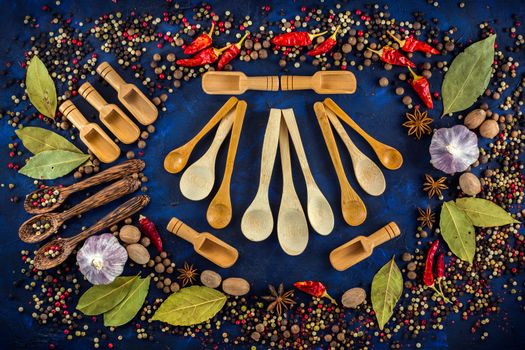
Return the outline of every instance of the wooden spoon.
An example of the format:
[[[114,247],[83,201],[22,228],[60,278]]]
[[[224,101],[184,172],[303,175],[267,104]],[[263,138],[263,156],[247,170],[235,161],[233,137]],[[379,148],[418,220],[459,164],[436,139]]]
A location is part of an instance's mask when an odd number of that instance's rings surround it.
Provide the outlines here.
[[[288,132],[284,119],[282,120],[280,128],[279,143],[283,176],[283,190],[277,222],[277,234],[280,245],[284,252],[289,255],[295,256],[300,254],[305,250],[308,243],[308,226],[306,218],[300,202],[294,187],[291,165],[290,150]]]
[[[202,77],[202,88],[205,93],[210,94],[218,94],[237,95],[245,93],[248,90],[273,91],[279,91],[279,80],[278,76],[269,76],[247,77],[244,73],[240,72],[208,71]]]
[[[394,148],[378,141],[372,137],[362,129],[361,129],[358,124],[354,121],[332,100],[332,99],[328,98],[324,100],[324,104],[348,125],[363,137],[371,146],[381,162],[387,169],[394,170],[400,168],[403,162],[403,158],[400,152]]]
[[[279,137],[279,132],[281,120],[281,110],[272,108],[270,112],[263,142],[261,159],[260,178],[257,192],[252,202],[247,209],[244,214],[241,221],[241,230],[245,237],[252,241],[258,242],[268,238],[272,232],[274,223],[269,201],[268,192],[275,161]]]
[[[284,109],[282,113],[297,154],[305,180],[307,192],[307,210],[310,223],[316,232],[322,235],[327,235],[332,232],[334,225],[334,216],[331,207],[329,203],[317,185],[311,172],[302,142],[293,109]]]
[[[141,172],[145,166],[144,160],[135,159],[123,162],[98,173],[86,179],[66,187],[52,186],[36,190],[26,196],[24,203],[24,209],[31,214],[39,214],[53,211],[62,205],[65,200],[73,193],[84,190],[90,187],[114,180],[119,179],[131,174]],[[48,206],[42,207],[35,207],[33,204],[34,201],[33,196],[37,196],[39,192],[47,192],[49,191],[53,192],[58,191],[58,195],[55,202]]]
[[[199,133],[184,145],[171,151],[165,158],[164,165],[165,170],[171,173],[178,173],[185,167],[192,152],[197,143],[232,109],[238,102],[237,98],[231,97],[215,114],[199,132]]]
[[[140,195],[130,199],[118,207],[93,225],[76,236],[65,238],[56,238],[42,246],[35,254],[34,267],[40,270],[46,270],[57,266],[64,262],[73,251],[78,244],[90,236],[114,225],[136,213],[145,207],[149,203],[150,199],[148,195]],[[58,247],[60,250],[60,254],[54,258],[44,255],[51,247]]]
[[[339,153],[326,111],[322,102],[318,102],[314,104],[314,110],[321,128],[324,139],[337,175],[341,190],[341,204],[343,217],[348,224],[352,226],[357,226],[361,224],[365,221],[367,214],[366,207],[361,199],[349,183],[344,170]]]
[[[98,207],[106,204],[136,190],[140,187],[140,181],[136,180],[131,177],[127,177],[116,182],[108,186],[71,208],[60,213],[45,213],[34,216],[23,223],[19,229],[19,236],[21,240],[27,243],[34,243],[42,241],[57,231],[64,222],[76,216]],[[36,234],[31,226],[40,221],[48,222],[50,226],[45,232]]]
[[[232,219],[232,210],[230,194],[230,185],[236,153],[241,132],[243,122],[247,106],[246,102],[241,100],[236,104],[235,116],[228,150],[224,176],[218,191],[212,200],[208,208],[206,216],[208,222],[213,228],[218,229],[226,227]]]
[[[356,80],[354,74],[349,71],[319,71],[311,76],[281,76],[280,80],[282,91],[295,90],[304,90],[311,89],[320,94],[353,94],[356,89]]]
[[[183,195],[188,199],[196,201],[204,199],[211,191],[213,187],[215,179],[215,169],[216,159],[219,149],[226,138],[232,127],[234,115],[232,110],[221,120],[214,138],[208,150],[203,155],[203,156],[187,168],[183,174],[180,181],[180,188]]]
[[[372,160],[362,153],[352,141],[341,123],[335,114],[329,109],[325,108],[328,118],[344,143],[350,155],[355,175],[358,182],[363,190],[369,194],[375,196],[379,196],[385,191],[386,183],[384,176],[380,169]]]

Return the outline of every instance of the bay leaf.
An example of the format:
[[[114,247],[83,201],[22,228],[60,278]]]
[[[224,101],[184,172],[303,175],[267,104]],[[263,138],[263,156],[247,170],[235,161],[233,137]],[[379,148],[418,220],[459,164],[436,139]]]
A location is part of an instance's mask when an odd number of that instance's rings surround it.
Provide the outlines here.
[[[112,283],[105,285],[94,285],[81,296],[77,305],[77,309],[86,315],[97,315],[102,314],[112,309],[123,300],[130,291],[139,275],[135,276],[125,276],[117,277]]]
[[[393,257],[390,262],[384,265],[376,274],[373,279],[371,289],[371,299],[373,308],[375,312],[379,327],[381,331],[392,315],[394,308],[401,296],[403,288],[403,277]]]
[[[39,153],[30,158],[30,159],[24,167],[20,169],[19,173],[35,179],[54,179],[65,175],[76,169],[79,166],[89,159],[89,155],[63,150],[47,150]]]
[[[35,154],[48,150],[67,150],[72,152],[83,153],[82,151],[62,136],[56,133],[46,129],[37,127],[23,127],[25,128],[15,130],[16,135],[20,138],[24,146],[31,152]]]
[[[519,223],[517,220],[513,219],[511,215],[498,205],[489,200],[469,197],[470,198],[461,198],[456,200],[456,204],[468,217],[474,226],[483,227],[489,227],[502,226],[514,223]]]
[[[151,277],[149,276],[142,279],[140,278],[136,280],[132,286],[130,291],[120,303],[112,309],[104,314],[104,325],[107,327],[112,326],[116,327],[117,326],[123,325],[131,321],[141,308],[144,302],[149,290],[150,281]]]
[[[443,115],[464,110],[470,107],[485,90],[489,83],[492,71],[492,66],[494,59],[494,46],[496,35],[492,35],[467,47],[462,53],[455,57],[446,74],[442,85],[443,109]]]
[[[443,203],[440,218],[440,226],[441,234],[452,252],[458,257],[463,260],[472,263],[475,254],[476,244],[474,227],[467,216],[453,201]]]
[[[173,294],[167,299],[163,303],[158,309],[151,320],[157,320],[177,326],[186,326],[195,325],[207,321],[216,315],[223,307],[227,299],[226,295],[219,291],[208,287],[198,286],[191,286],[180,290],[179,292]]]
[[[26,80],[26,89],[30,101],[40,113],[50,118],[54,118],[56,113],[57,103],[57,97],[55,85],[45,66],[38,56],[34,56],[30,61],[27,69]]]

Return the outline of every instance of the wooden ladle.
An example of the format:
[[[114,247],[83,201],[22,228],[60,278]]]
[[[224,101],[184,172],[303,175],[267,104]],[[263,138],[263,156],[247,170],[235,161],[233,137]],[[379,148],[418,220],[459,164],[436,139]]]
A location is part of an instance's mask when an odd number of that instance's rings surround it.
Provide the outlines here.
[[[226,227],[232,219],[232,210],[230,192],[230,185],[236,153],[247,106],[246,102],[241,100],[237,103],[230,141],[227,156],[226,164],[224,172],[224,176],[220,186],[215,196],[212,200],[208,208],[206,216],[208,222],[213,228],[218,229]]]
[[[228,268],[234,265],[238,258],[239,254],[235,248],[211,234],[206,232],[199,233],[178,219],[173,217],[167,225],[167,230],[182,238],[188,242],[193,244],[195,251],[202,256],[222,268]]]
[[[319,71],[311,76],[281,76],[280,79],[282,91],[295,90],[304,90],[311,89],[320,94],[353,94],[356,89],[356,80],[354,74],[349,71]]]
[[[269,76],[247,77],[244,73],[240,72],[208,71],[202,77],[202,88],[205,93],[210,94],[218,94],[237,95],[245,93],[248,90],[275,91],[279,91],[279,80],[278,76]]]
[[[197,143],[237,104],[238,99],[232,96],[215,114],[199,132],[192,139],[182,146],[171,151],[164,159],[164,166],[165,170],[171,173],[178,173],[185,167],[192,152]]]
[[[73,251],[78,244],[90,236],[116,224],[125,219],[138,212],[148,204],[150,200],[149,196],[145,195],[140,195],[130,199],[118,207],[93,225],[76,236],[65,238],[56,238],[39,248],[35,255],[34,263],[34,267],[40,270],[46,270],[57,266],[64,262]],[[52,247],[59,247],[60,253],[55,257],[46,256],[45,252]]]
[[[341,200],[342,214],[345,221],[352,226],[357,226],[361,224],[365,221],[367,214],[366,207],[361,199],[349,183],[342,164],[339,153],[326,111],[322,102],[316,102],[314,105],[314,110],[321,128],[324,139],[337,175],[341,190]]]
[[[27,243],[34,243],[42,241],[57,231],[64,222],[76,216],[98,207],[104,205],[125,195],[135,191],[140,187],[140,181],[136,180],[131,177],[127,177],[108,186],[71,208],[60,213],[45,213],[34,216],[23,223],[19,229],[19,236],[21,240]],[[49,223],[49,227],[44,233],[35,233],[32,224],[43,221]]]
[[[399,236],[400,230],[395,222],[391,222],[367,237],[363,236],[359,236],[333,250],[330,254],[329,257],[331,264],[336,270],[343,271],[365,259],[371,255],[375,247],[380,245],[395,237]]]
[[[131,174],[141,172],[145,166],[144,160],[135,159],[123,162],[98,173],[86,179],[66,187],[52,186],[37,190],[27,195],[24,201],[24,209],[31,214],[40,214],[53,211],[62,205],[67,198],[73,193],[84,190],[90,187],[114,180],[119,179]],[[34,206],[33,203],[36,200],[32,197],[38,197],[38,192],[59,191],[55,202],[48,206],[42,207]]]
[[[403,162],[403,158],[400,152],[394,148],[378,141],[372,137],[367,133],[351,118],[330,98],[326,98],[323,103],[336,114],[341,119],[364,138],[370,145],[373,149],[380,161],[387,169],[394,170],[400,168]]]

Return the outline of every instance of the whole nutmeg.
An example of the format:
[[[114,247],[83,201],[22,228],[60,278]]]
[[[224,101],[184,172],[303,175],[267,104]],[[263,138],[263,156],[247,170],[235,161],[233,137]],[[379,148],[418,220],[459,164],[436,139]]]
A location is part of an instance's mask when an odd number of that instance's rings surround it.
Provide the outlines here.
[[[128,253],[128,255],[130,259],[138,264],[142,265],[147,263],[150,259],[150,255],[148,251],[143,245],[136,243],[127,246],[126,249]]]
[[[135,226],[131,225],[123,225],[119,232],[119,237],[122,242],[129,244],[137,243],[140,240],[141,234],[140,230]]]
[[[245,279],[233,277],[232,277],[225,279],[222,283],[222,288],[224,292],[230,295],[237,296],[242,296],[246,294],[250,291],[250,285]]]
[[[494,138],[498,134],[500,130],[497,121],[490,119],[489,120],[485,120],[481,125],[479,131],[481,136],[485,138]]]
[[[347,290],[343,295],[342,298],[342,303],[344,307],[349,308],[355,308],[364,302],[366,298],[366,292],[363,288],[359,288],[358,287]]]
[[[466,194],[470,196],[472,196],[476,195],[481,192],[481,185],[480,181],[478,177],[472,173],[468,172],[464,172],[460,177],[459,180],[459,184],[462,191]]]
[[[472,130],[472,129],[476,129],[478,127],[482,124],[486,117],[486,111],[482,109],[476,109],[468,113],[464,120],[464,125],[468,128]]]
[[[222,279],[221,275],[214,271],[210,270],[206,270],[201,273],[200,278],[201,281],[204,286],[211,288],[215,288],[219,287],[222,281]]]

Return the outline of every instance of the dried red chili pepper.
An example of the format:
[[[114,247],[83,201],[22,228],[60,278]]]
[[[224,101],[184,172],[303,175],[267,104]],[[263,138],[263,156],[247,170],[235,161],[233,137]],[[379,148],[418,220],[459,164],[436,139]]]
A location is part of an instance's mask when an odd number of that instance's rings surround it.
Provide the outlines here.
[[[432,244],[427,254],[424,273],[423,278],[424,284],[427,286],[433,287],[434,285],[434,278],[433,271],[434,257],[436,253],[439,246],[439,240],[435,240]]]
[[[151,220],[144,216],[140,215],[139,220],[139,226],[142,233],[149,238],[151,242],[155,247],[159,253],[163,251],[163,244],[159,233],[155,225]]]
[[[420,76],[414,73],[410,66],[409,69],[413,77],[413,78],[408,81],[414,90],[419,96],[423,102],[429,109],[433,109],[433,103],[432,96],[430,92],[430,86],[428,81],[425,76]]]
[[[403,40],[399,39],[392,33],[388,32],[389,35],[399,44],[401,49],[406,52],[410,52],[412,53],[417,51],[434,54],[439,54],[439,51],[426,43],[413,38],[414,37],[409,37]]]
[[[212,44],[212,37],[215,23],[212,23],[212,26],[209,32],[210,33],[202,33],[186,47],[185,48],[183,52],[187,55],[192,55],[198,52],[211,46]]]
[[[217,65],[217,69],[222,71],[224,67],[239,55],[241,50],[242,44],[246,38],[250,33],[251,32],[246,32],[245,34],[237,43],[229,45],[225,51],[221,55]]]
[[[442,252],[439,256],[438,254],[437,261],[436,272],[438,281],[444,278],[445,267],[444,262],[444,255]]]
[[[384,62],[394,65],[412,67],[413,69],[416,65],[401,53],[397,50],[389,46],[385,46],[378,51],[369,48],[367,49],[379,55],[380,59]]]
[[[313,281],[302,281],[294,283],[294,287],[306,293],[319,298],[325,297],[329,299],[332,303],[337,304],[337,302],[327,293],[326,288],[321,282]]]
[[[337,27],[333,34],[328,38],[311,50],[307,52],[307,55],[314,57],[315,56],[327,53],[328,52],[335,46],[337,42],[336,39],[337,34],[341,26],[337,26]]]
[[[273,37],[271,41],[274,45],[279,46],[285,47],[294,46],[307,46],[311,44],[313,39],[319,36],[326,34],[327,31],[315,34],[311,34],[307,32],[292,32],[276,35],[278,36]]]
[[[218,60],[221,54],[227,47],[221,49],[217,49],[212,47],[210,47],[199,52],[191,58],[182,59],[178,59],[175,64],[185,67],[196,67],[208,64],[212,64]]]

